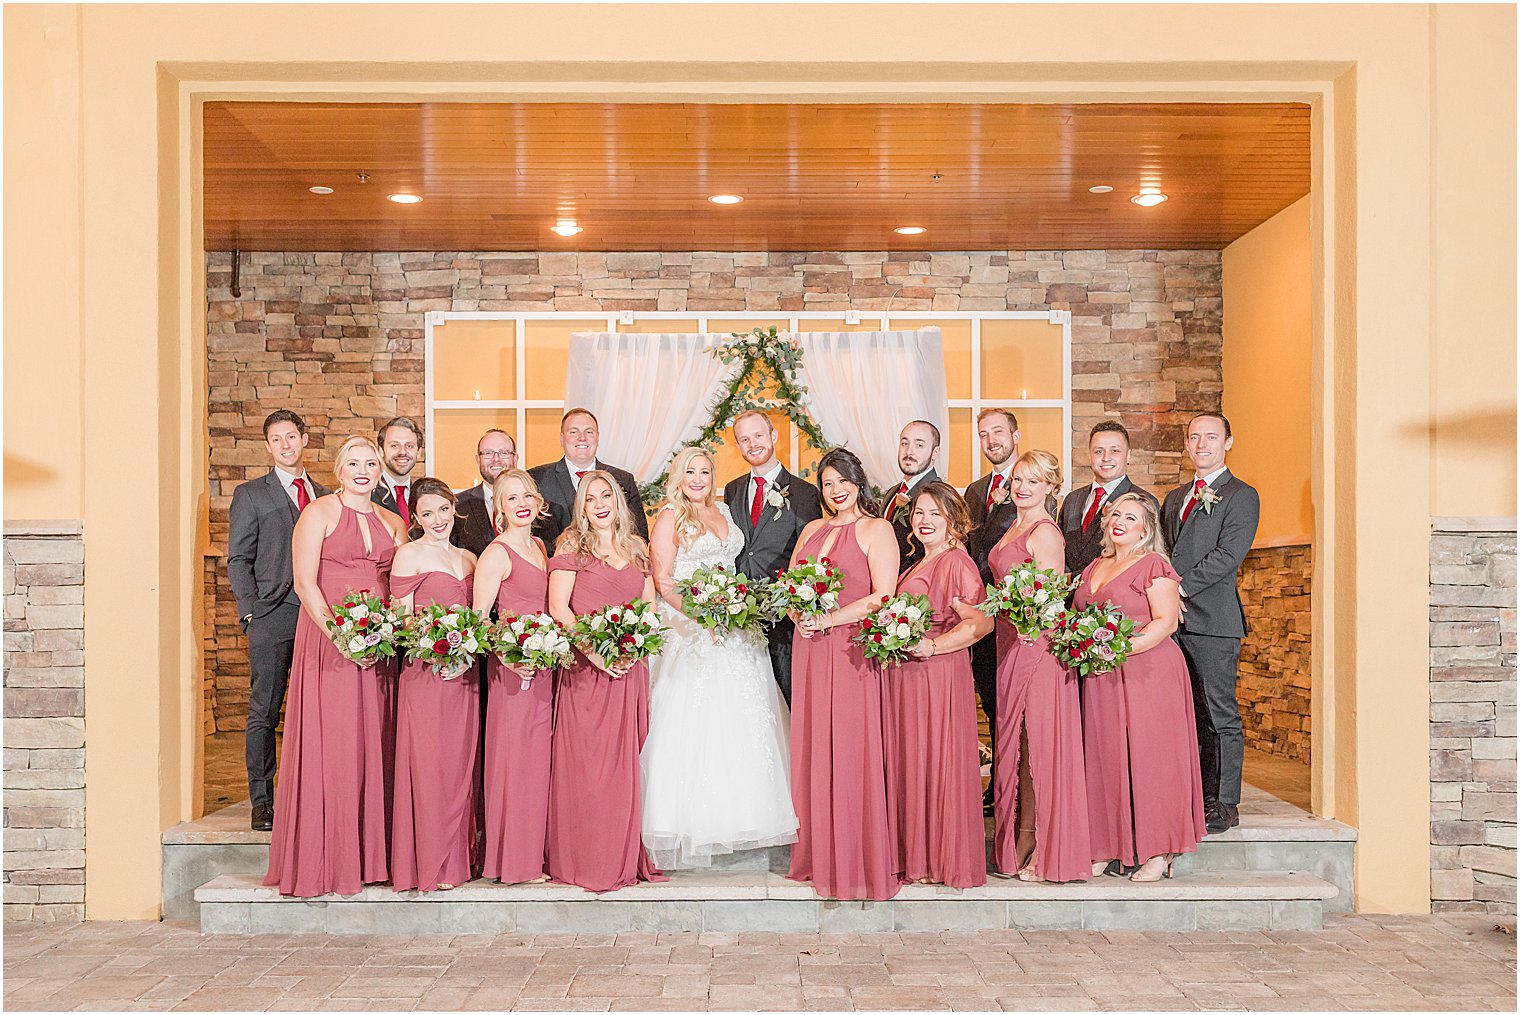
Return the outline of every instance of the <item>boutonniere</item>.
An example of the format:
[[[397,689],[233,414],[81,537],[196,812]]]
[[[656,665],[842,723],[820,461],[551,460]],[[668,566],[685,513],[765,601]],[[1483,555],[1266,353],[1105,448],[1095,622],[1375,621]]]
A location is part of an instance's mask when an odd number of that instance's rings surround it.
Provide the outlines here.
[[[998,507],[1008,502],[1011,495],[1007,484],[998,487],[991,493],[990,500],[991,507]]]
[[[1222,499],[1219,493],[1212,488],[1206,486],[1199,494],[1197,498],[1200,506],[1206,514],[1211,514],[1213,507]]]
[[[784,509],[788,507],[790,491],[789,487],[773,487],[765,496],[765,504],[775,510],[772,520],[779,520]]]

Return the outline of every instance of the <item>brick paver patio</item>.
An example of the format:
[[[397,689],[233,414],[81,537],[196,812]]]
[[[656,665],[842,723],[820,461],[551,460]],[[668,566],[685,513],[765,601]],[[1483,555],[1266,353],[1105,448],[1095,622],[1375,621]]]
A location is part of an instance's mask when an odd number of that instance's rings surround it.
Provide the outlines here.
[[[840,935],[752,933],[370,937],[203,935],[187,924],[143,922],[5,926],[4,1002],[7,1010],[861,1010],[874,1009],[1005,1010],[1515,1010],[1516,938],[1495,929],[1493,917],[1328,916],[1323,932],[1112,933],[995,931]]]

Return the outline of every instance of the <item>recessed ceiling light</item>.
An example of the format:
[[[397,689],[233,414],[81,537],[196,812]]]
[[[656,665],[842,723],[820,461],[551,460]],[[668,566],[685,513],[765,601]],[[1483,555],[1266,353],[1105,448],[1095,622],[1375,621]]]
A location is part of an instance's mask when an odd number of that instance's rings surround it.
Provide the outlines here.
[[[559,220],[550,230],[563,237],[567,237],[575,235],[583,231],[574,220]]]
[[[1105,185],[1097,185],[1089,188],[1089,192],[1095,194],[1104,194],[1112,192],[1115,189],[1111,186]]]
[[[388,200],[400,204],[414,204],[419,203],[423,200],[420,196],[406,193],[388,194]]]
[[[322,186],[313,186],[308,189],[311,193],[319,195],[329,195],[335,192],[332,187]]]
[[[904,226],[902,227],[897,227],[894,231],[899,234],[904,235],[918,235],[926,232],[926,228],[921,226]]]
[[[708,197],[708,200],[712,203],[723,205],[732,205],[737,204],[743,201],[743,197],[738,195],[726,194],[719,194]]]
[[[1165,202],[1169,198],[1160,191],[1159,187],[1149,186],[1142,186],[1139,193],[1130,198],[1131,202],[1144,207],[1153,207]]]

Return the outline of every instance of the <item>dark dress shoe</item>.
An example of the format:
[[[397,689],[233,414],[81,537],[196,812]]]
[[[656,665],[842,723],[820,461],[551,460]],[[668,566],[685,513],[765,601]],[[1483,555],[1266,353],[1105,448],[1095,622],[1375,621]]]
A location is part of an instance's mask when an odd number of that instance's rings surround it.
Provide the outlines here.
[[[990,786],[984,793],[982,800],[984,816],[990,816],[994,814],[994,798]]]
[[[1206,813],[1206,830],[1208,834],[1219,834],[1239,825],[1238,807],[1221,803],[1216,805],[1214,809]]]
[[[252,815],[251,828],[256,831],[272,831],[274,811],[271,804],[262,804],[254,806]]]

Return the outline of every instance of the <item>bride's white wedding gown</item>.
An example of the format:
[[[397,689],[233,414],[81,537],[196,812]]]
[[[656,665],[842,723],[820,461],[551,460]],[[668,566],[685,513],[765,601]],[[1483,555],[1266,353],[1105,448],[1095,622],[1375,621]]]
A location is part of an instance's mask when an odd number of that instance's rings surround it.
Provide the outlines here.
[[[652,661],[649,732],[641,756],[643,798],[642,838],[657,867],[709,867],[714,855],[795,842],[798,825],[789,788],[789,713],[773,677],[763,635],[757,632],[734,633],[716,643],[707,631],[662,600],[657,605],[668,632],[662,652]],[[699,567],[725,566],[732,572],[744,537],[724,512],[727,533],[722,540],[706,530],[687,548],[678,550],[672,573],[677,580],[687,578]]]

